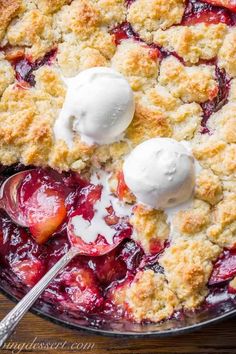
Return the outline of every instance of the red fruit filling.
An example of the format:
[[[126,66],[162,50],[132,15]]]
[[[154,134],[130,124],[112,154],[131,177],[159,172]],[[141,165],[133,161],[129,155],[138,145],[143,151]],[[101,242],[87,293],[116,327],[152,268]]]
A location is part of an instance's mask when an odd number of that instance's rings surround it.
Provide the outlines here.
[[[86,220],[91,222],[95,213],[94,204],[101,199],[102,186],[89,184],[89,185],[85,187],[80,190],[80,196],[78,200],[78,205],[76,209],[70,216],[70,220],[77,216],[82,216]],[[115,245],[125,238],[130,238],[132,233],[132,229],[127,220],[127,218],[120,218],[116,216],[111,204],[107,209],[107,214],[104,219],[108,226],[115,230],[115,234],[113,240]],[[85,251],[89,254],[97,255],[105,253],[110,250],[110,246],[107,242],[105,236],[98,234],[96,241],[93,245],[85,243],[82,238],[75,234],[72,224],[69,224],[70,242]]]
[[[102,286],[106,286],[110,284],[114,281],[116,281],[125,278],[127,271],[127,266],[124,259],[123,260],[118,251],[119,250],[113,250],[113,251],[106,255],[107,256],[97,257],[91,258],[90,262],[90,266],[94,271],[94,273]]]
[[[230,17],[223,10],[217,11],[219,12],[206,10],[206,11],[199,12],[195,13],[191,16],[186,16],[188,17],[184,18],[182,24],[185,25],[191,26],[199,23],[216,24],[221,23],[219,22],[224,23],[228,25],[231,25],[232,21]]]
[[[94,204],[100,199],[102,190],[102,186],[98,185],[92,185],[90,184],[80,190],[80,194],[77,203],[78,207],[76,210],[76,215],[80,215],[86,220],[91,221],[94,216]]]
[[[221,69],[216,66],[216,76],[218,83],[218,93],[216,97],[211,100],[205,102],[201,104],[201,105],[203,112],[203,118],[201,124],[202,129],[201,132],[203,134],[210,133],[208,126],[207,128],[207,123],[211,115],[221,109],[223,105],[227,103],[229,93],[230,85],[230,80],[226,74],[224,69]]]
[[[124,22],[111,30],[111,35],[112,33],[115,37],[115,41],[116,45],[118,45],[120,44],[122,40],[131,38],[135,40],[140,41],[138,34],[136,34],[132,28],[132,27],[129,22]]]
[[[159,242],[161,241],[152,240],[151,242],[150,249],[150,254],[155,254],[153,255],[160,253],[165,247],[164,243]]]
[[[30,287],[34,286],[37,282],[43,275],[45,270],[44,267],[43,262],[36,258],[32,257],[31,259],[20,260],[12,263],[12,269],[13,271],[21,281],[22,282],[26,285]]]
[[[193,25],[195,24],[205,22],[203,23],[213,24],[224,23],[228,25],[232,25],[234,24],[234,20],[231,15],[230,11],[226,9],[224,9],[212,6],[209,4],[202,1],[190,0],[189,0],[186,7],[182,22],[181,24],[184,25]]]
[[[212,5],[217,6],[221,6],[226,8],[234,12],[236,12],[236,0],[204,0],[204,2],[205,2]]]
[[[46,171],[40,170],[33,170],[28,172],[20,187],[18,192],[19,198],[19,204],[25,219],[32,235],[38,244],[41,244],[47,241],[50,236],[59,228],[66,216],[66,209],[65,200],[66,194],[62,184],[53,177],[57,176],[51,176],[46,173]]]

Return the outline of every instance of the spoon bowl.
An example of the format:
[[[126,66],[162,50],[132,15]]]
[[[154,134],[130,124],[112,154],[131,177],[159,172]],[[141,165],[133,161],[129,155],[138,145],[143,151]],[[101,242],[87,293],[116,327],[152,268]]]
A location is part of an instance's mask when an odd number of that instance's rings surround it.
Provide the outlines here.
[[[67,227],[67,235],[71,245],[74,248],[80,250],[80,254],[81,254],[94,257],[97,256],[102,256],[110,252],[120,244],[124,238],[125,237],[114,236],[112,244],[107,243],[105,238],[102,236],[98,235],[98,236],[95,242],[92,242],[88,243],[84,241],[82,237],[77,236],[74,231],[74,229],[72,225],[72,221],[73,217],[69,220]]]
[[[23,211],[20,207],[18,191],[23,181],[27,175],[31,170],[22,171],[11,176],[4,181],[0,188],[0,208],[5,210],[5,211],[9,216],[13,222],[23,227],[27,227],[27,221]]]

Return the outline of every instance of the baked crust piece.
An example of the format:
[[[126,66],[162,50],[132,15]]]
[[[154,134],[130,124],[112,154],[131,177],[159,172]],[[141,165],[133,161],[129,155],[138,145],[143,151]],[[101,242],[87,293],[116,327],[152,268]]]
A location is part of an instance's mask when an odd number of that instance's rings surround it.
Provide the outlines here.
[[[145,39],[146,41],[151,42],[153,38],[153,33],[160,28],[165,29],[175,24],[179,24],[181,22],[184,11],[184,0],[135,0],[129,8],[127,19],[131,24],[136,32],[140,34],[141,38]]]
[[[209,223],[210,221],[209,213],[210,211],[210,206],[205,202],[195,199],[192,204],[191,208],[177,212],[174,219],[174,224],[181,235],[185,234],[190,235],[198,234],[200,232],[204,230]]]
[[[47,14],[51,14],[59,10],[64,5],[69,4],[73,1],[71,0],[35,0],[33,1],[38,9],[43,13],[49,15]]]
[[[6,31],[7,28],[10,22],[21,12],[22,8],[22,1],[20,0],[1,0],[0,3],[0,40],[2,40]]]
[[[215,174],[220,175],[222,179],[224,176],[228,176],[228,178],[234,179],[236,170],[236,144],[228,144],[224,140],[220,140],[215,136],[206,139],[205,138],[201,139],[199,143],[195,145],[193,150],[195,158],[200,161],[201,165],[207,168],[211,168]]]
[[[164,276],[151,270],[145,270],[137,273],[131,284],[126,284],[118,289],[117,289],[114,297],[116,304],[123,306],[127,309],[131,318],[137,322],[147,321],[158,322],[169,317],[178,309],[179,303],[178,299],[174,293],[170,288]]]
[[[217,204],[223,197],[222,190],[222,185],[220,180],[218,176],[217,176],[210,170],[203,169],[197,177],[196,182],[195,193],[196,197],[213,205]]]
[[[168,239],[169,235],[169,226],[166,221],[166,216],[164,212],[151,209],[150,210],[141,205],[137,205],[133,211],[133,215],[130,219],[130,223],[134,228],[134,232],[132,238],[138,243],[139,243],[144,250],[147,254],[155,252],[155,247],[157,250],[159,246],[160,250],[164,245],[164,242]]]
[[[181,26],[173,27],[165,31],[159,29],[154,35],[154,43],[155,43],[167,49],[167,50],[176,52],[185,62],[194,64],[199,62],[200,59],[209,60],[215,58],[218,54],[227,31],[227,26],[221,23],[217,24],[207,24],[201,23],[193,26]]]
[[[159,59],[152,56],[152,52],[150,48],[142,43],[136,42],[132,40],[125,40],[118,46],[115,54],[112,59],[112,67],[116,70],[122,73],[129,81],[131,86],[134,91],[143,90],[155,84],[158,75],[159,65]]]
[[[230,248],[235,247],[236,241],[236,198],[235,194],[227,194],[223,200],[216,206],[213,212],[212,219],[212,226],[208,227],[207,233],[208,237],[215,243],[219,244],[222,247]]]
[[[24,13],[22,16],[9,26],[6,35],[6,39],[8,43],[12,46],[26,47],[26,54],[30,56],[34,60],[40,57],[43,57],[45,53],[49,51],[53,48],[54,42],[54,38],[52,28],[52,17],[45,15],[37,9],[33,9]]]
[[[236,58],[235,60],[236,54],[236,29],[232,27],[228,32],[224,39],[223,43],[219,51],[218,56],[218,63],[219,67],[224,68],[229,76],[234,77],[236,76]]]
[[[174,97],[179,98],[184,102],[188,102],[189,103],[194,102],[201,103],[206,101],[211,100],[217,96],[218,90],[218,84],[215,79],[215,67],[208,65],[201,65],[197,66],[189,67],[184,66],[179,60],[172,56],[170,56],[163,60],[160,69],[160,73],[159,80],[160,84],[167,87]]]
[[[159,263],[164,269],[169,288],[176,294],[181,303],[185,308],[192,309],[197,307],[205,297],[209,291],[206,286],[212,270],[213,268],[213,261],[215,261],[221,252],[221,248],[217,245],[212,244],[202,233],[197,236],[179,237],[175,239],[160,258]]]
[[[67,169],[69,165],[74,163],[82,158],[83,154],[87,157],[92,149],[78,141],[80,140],[75,141],[75,148],[70,152],[63,142],[59,142],[55,144],[53,134],[53,124],[63,103],[65,92],[64,86],[58,74],[50,67],[44,66],[36,72],[36,84],[34,88],[26,89],[22,89],[19,85],[13,84],[6,89],[2,97],[0,104],[0,118],[1,130],[0,134],[1,140],[1,163],[8,165],[20,161],[26,165],[46,166],[48,165],[62,170]]]
[[[9,62],[8,61],[4,59],[4,56],[0,54],[0,95],[2,95],[5,90],[10,84],[14,82],[15,78],[15,74],[13,69]]]

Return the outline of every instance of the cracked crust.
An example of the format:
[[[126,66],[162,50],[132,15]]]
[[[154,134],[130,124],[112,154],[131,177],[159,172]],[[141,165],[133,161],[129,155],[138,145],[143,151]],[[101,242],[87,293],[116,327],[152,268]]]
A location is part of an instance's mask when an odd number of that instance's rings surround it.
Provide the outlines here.
[[[225,247],[230,248],[235,247],[236,243],[236,198],[235,194],[230,194],[225,196],[224,200],[219,203],[214,210],[212,217],[212,224],[209,228],[207,232],[208,237],[215,243],[219,244],[221,247]]]
[[[195,102],[200,103],[210,100],[217,96],[218,90],[218,84],[215,79],[215,67],[208,65],[203,65],[188,67],[184,66],[179,60],[172,56],[170,56],[163,60],[160,67],[160,73],[159,80],[160,84],[168,88],[168,89],[174,97],[178,98],[187,103]]]
[[[156,274],[151,270],[144,271],[141,271],[137,273],[132,283],[124,288],[119,289],[116,295],[116,299],[120,297],[120,292],[122,298],[128,309],[130,316],[137,322],[148,321],[157,322],[169,318],[178,307],[179,303],[178,299],[174,293],[169,287],[167,282],[162,274]]]
[[[131,5],[128,11],[127,19],[131,24],[136,32],[144,39],[149,42],[152,42],[153,37],[153,33],[160,28],[165,29],[175,24],[179,24],[181,22],[184,11],[184,0],[135,0]]]
[[[116,70],[120,72],[127,77],[129,82],[131,86],[134,91],[142,90],[151,86],[155,84],[158,75],[159,65],[159,59],[152,56],[152,51],[146,45],[136,42],[132,40],[128,40],[122,42],[117,48],[116,52],[112,59],[112,67]]]
[[[12,46],[26,47],[26,55],[29,55],[34,60],[44,56],[44,54],[52,49],[54,44],[54,38],[52,28],[52,18],[43,14],[37,9],[34,9],[27,12],[20,18],[16,22],[11,24],[8,29],[6,36],[8,43]]]
[[[171,243],[170,247],[166,249],[163,255],[160,259],[159,263],[164,268],[169,287],[177,296],[181,303],[185,308],[192,309],[196,308],[202,301],[208,293],[207,284],[209,278],[213,267],[213,261],[215,261],[219,255],[221,251],[220,247],[211,243],[205,236],[200,235],[198,236],[185,238],[181,237],[177,238]]]
[[[220,49],[224,39],[227,30],[227,26],[221,23],[216,25],[211,25],[202,23],[194,26],[183,26],[173,27],[165,31],[159,29],[154,35],[154,42],[172,52],[173,51],[177,53],[185,62],[189,63],[194,64],[198,63],[200,59],[207,60],[214,59],[217,55]]]
[[[164,242],[168,239],[169,235],[169,227],[166,221],[166,217],[164,212],[155,210],[150,210],[141,205],[137,205],[133,211],[133,215],[130,220],[131,225],[133,225],[134,229],[134,234],[132,237],[136,242],[140,244],[146,253],[155,253],[156,249],[160,248],[160,249],[164,246]]]
[[[0,3],[0,41],[2,40],[4,36],[8,26],[13,19],[22,11],[23,5],[22,1],[20,0],[1,0]]]
[[[203,169],[197,177],[196,181],[195,192],[196,197],[213,205],[217,204],[223,197],[222,190],[222,185],[220,180],[219,177],[214,174],[211,170],[207,170]]]

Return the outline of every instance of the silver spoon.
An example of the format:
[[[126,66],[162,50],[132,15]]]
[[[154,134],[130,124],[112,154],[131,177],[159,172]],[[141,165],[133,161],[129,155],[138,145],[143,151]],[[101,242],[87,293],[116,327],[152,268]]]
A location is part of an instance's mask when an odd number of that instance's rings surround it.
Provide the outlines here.
[[[96,256],[101,256],[107,254],[120,244],[120,242],[123,240],[119,239],[113,244],[100,245],[95,243],[87,243],[82,240],[82,238],[78,237],[74,234],[71,219],[68,223],[67,230],[69,240],[71,244],[71,248],[41,279],[19,302],[5,317],[0,323],[0,348],[12,333],[18,323],[21,319],[47,287],[53,278],[77,255]],[[5,210],[14,222],[22,226],[27,226],[27,223],[25,219],[21,214],[17,205],[17,189],[29,171],[17,173],[6,180],[0,188],[0,208]]]

